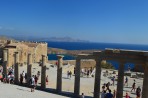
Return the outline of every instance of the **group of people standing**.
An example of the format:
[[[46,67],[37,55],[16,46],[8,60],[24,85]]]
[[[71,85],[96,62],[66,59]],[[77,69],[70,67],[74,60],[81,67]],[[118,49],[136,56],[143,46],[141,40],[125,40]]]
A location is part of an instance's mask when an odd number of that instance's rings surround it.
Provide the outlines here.
[[[1,70],[2,75],[1,80],[3,83],[8,83],[13,84],[14,82],[14,69],[13,68],[9,68],[8,71],[8,73],[6,74]]]
[[[22,84],[26,83],[29,84],[30,88],[31,88],[31,92],[34,92],[35,88],[37,87],[38,81],[40,77],[40,71],[38,71],[36,75],[32,75],[29,80],[28,82],[27,79],[27,73],[26,73],[23,71],[20,75],[20,84],[24,85]],[[48,74],[46,77],[46,85],[48,85]],[[24,81],[25,78],[25,83]]]
[[[81,75],[83,76],[87,76],[88,78],[91,74],[93,70],[92,67],[90,69],[82,68],[81,71]]]
[[[112,95],[112,92],[110,88],[110,84],[111,86],[110,82],[107,83],[102,86],[101,98],[116,98],[116,92],[115,89]]]
[[[104,85],[102,87],[101,98],[116,98],[116,92],[114,89],[113,93],[110,92],[112,92],[110,88],[110,86],[114,86],[115,84],[115,76],[114,76],[111,78],[112,84],[110,82],[104,83]],[[136,96],[136,98],[141,98],[141,89],[139,85],[136,89],[136,81],[134,78],[133,83],[131,86],[131,92],[133,92],[133,90]],[[125,78],[124,86],[127,86],[128,88],[129,84],[128,85],[129,80],[127,76]],[[131,98],[131,97],[127,91],[126,94],[125,93],[124,98]]]

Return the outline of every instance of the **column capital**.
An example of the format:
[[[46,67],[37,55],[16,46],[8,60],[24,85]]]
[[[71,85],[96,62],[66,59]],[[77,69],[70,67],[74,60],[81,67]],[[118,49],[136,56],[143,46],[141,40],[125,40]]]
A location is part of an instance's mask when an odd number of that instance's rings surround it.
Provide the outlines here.
[[[57,55],[58,58],[63,58],[65,56],[61,55]]]
[[[8,51],[8,49],[6,48],[4,48],[3,51]]]
[[[95,61],[102,61],[103,60],[100,56],[96,56],[95,59]]]
[[[18,54],[20,52],[15,52],[15,54]]]
[[[28,53],[28,55],[32,55],[32,53]]]
[[[46,55],[42,55],[42,58],[46,57]]]

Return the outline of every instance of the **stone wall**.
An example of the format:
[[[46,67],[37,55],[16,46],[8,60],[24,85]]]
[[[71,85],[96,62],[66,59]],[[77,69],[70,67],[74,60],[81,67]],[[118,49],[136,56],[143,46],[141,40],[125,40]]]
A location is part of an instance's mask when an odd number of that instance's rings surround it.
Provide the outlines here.
[[[42,44],[41,42],[39,45],[38,43],[38,45],[35,49],[35,57],[34,55],[35,62],[40,62],[42,58],[42,54],[43,55],[47,56],[47,43]]]
[[[42,55],[48,56],[47,55],[47,43],[40,43],[24,42],[12,42],[7,44],[6,43],[5,47],[1,47],[0,50],[0,58],[3,58],[3,49],[7,49],[8,51],[8,65],[6,66],[10,66],[14,65],[14,53],[17,52],[19,53],[19,60],[21,64],[22,65],[27,64],[27,59],[28,53],[31,53],[33,58],[32,61],[33,62],[40,62],[42,57]]]
[[[81,63],[81,68],[86,68],[95,67],[96,62],[93,60],[82,60]],[[64,62],[63,66],[64,64],[76,65],[76,60],[63,60],[63,64]],[[54,65],[55,65],[57,61],[55,60],[49,60],[51,61],[47,61],[50,63]]]

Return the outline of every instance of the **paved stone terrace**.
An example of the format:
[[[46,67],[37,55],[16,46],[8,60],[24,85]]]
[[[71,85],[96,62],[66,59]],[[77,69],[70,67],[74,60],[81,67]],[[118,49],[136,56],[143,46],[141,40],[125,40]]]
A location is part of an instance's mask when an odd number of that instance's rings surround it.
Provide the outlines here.
[[[0,98],[69,98],[67,97],[58,95],[42,91],[36,90],[34,91],[36,92],[30,92],[30,88],[24,87],[19,86],[15,85],[8,84],[0,83]]]
[[[68,97],[51,93],[50,92],[50,91],[48,92],[37,90],[36,89],[34,93],[30,92],[30,88],[18,86],[17,85],[5,84],[4,84],[0,82],[0,98],[33,98],[68,98]],[[81,83],[80,81],[81,88],[80,94],[81,93],[83,92],[86,96],[90,96],[92,98],[93,94],[94,84],[94,78],[91,78],[81,77]],[[49,82],[47,86],[48,89],[52,89],[55,90],[56,88],[56,81],[57,69],[55,66],[54,68],[47,64],[47,68],[49,68],[46,72],[49,78]],[[74,77],[73,75],[71,79],[67,79],[67,77],[66,73],[63,73],[63,77],[62,80],[63,82],[62,87],[62,91],[64,92],[68,92],[73,93],[74,89]],[[130,92],[132,84],[134,79],[133,78],[129,78],[129,87],[125,87],[124,90],[124,96],[126,91],[127,92],[132,96],[130,97],[134,98],[136,97],[134,92],[132,93]],[[107,71],[106,70],[102,70],[101,81],[101,85],[103,85],[103,83],[111,82],[111,79],[108,78],[103,76],[103,72]],[[41,71],[41,67],[38,66],[38,64],[33,64],[33,67],[32,74],[35,75],[37,74],[37,71]],[[143,79],[136,79],[136,87],[139,86],[142,88]],[[24,67],[20,67],[20,73],[22,73],[23,69],[26,73],[27,71],[27,66],[22,66]],[[115,87],[111,86],[112,92],[115,88],[116,90],[116,84]],[[40,85],[40,80],[39,78],[38,85],[39,87]],[[63,69],[67,67],[68,66],[64,66]],[[111,73],[112,73],[112,71],[108,71]],[[117,82],[114,83],[117,84]],[[88,98],[90,97],[85,97]]]

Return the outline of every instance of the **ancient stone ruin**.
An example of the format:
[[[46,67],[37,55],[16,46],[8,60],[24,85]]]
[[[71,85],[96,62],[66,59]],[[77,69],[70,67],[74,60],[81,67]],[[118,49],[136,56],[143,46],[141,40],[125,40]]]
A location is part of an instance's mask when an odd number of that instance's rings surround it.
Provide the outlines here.
[[[148,88],[147,84],[148,82],[148,77],[146,76],[148,73],[148,51],[141,51],[123,50],[108,49],[101,51],[93,52],[93,54],[81,54],[77,56],[76,61],[75,76],[74,91],[74,95],[75,97],[79,97],[80,93],[80,76],[81,64],[81,60],[86,59],[94,59],[96,62],[95,82],[94,85],[94,98],[100,98],[100,88],[101,70],[101,64],[102,60],[114,60],[119,62],[118,78],[117,82],[117,98],[122,98],[123,96],[123,89],[124,69],[124,65],[129,62],[136,63],[134,64],[141,65],[144,69],[144,76],[142,98],[148,98],[148,92],[147,94]],[[58,93],[62,91],[62,72],[63,60],[63,56],[59,55],[58,57],[57,74],[57,85],[56,89]],[[41,88],[44,89],[46,88],[46,78],[45,80],[46,74],[46,61],[47,55],[42,55],[41,58]],[[20,63],[20,58],[21,53],[15,51],[14,61],[15,69],[15,83],[18,84],[19,80],[18,81],[19,66],[18,66]],[[5,74],[7,70],[8,69],[6,69],[9,61],[8,60],[8,53],[9,55],[8,49],[5,49],[3,52],[3,66]],[[31,76],[32,60],[35,57],[32,57],[33,55],[29,53],[28,55],[27,53],[27,58],[25,59],[28,59],[27,64],[28,67],[27,72],[28,76]]]
[[[0,57],[2,61],[1,62],[5,60],[6,59],[2,57],[5,55],[6,55],[6,52],[2,52],[5,51],[7,51],[7,57],[6,56],[7,60],[7,66],[13,66],[15,62],[14,63],[15,52],[18,52],[19,54],[19,62],[22,66],[23,65],[27,64],[27,57],[29,53],[31,53],[32,59],[31,63],[32,62],[41,62],[42,58],[42,54],[43,55],[47,56],[47,43],[43,43],[31,42],[20,42],[16,41],[18,42],[14,41],[16,42],[10,40],[10,41],[8,40],[6,41],[0,41]]]

